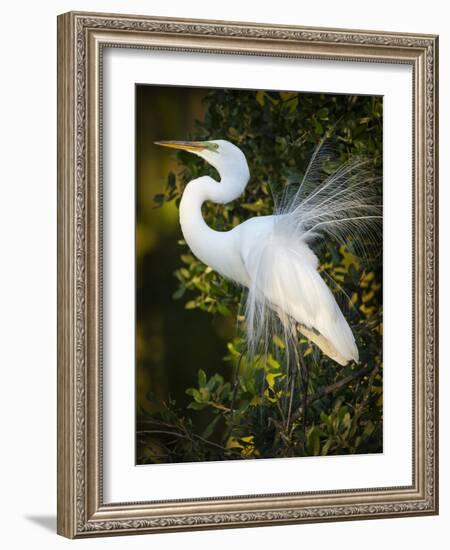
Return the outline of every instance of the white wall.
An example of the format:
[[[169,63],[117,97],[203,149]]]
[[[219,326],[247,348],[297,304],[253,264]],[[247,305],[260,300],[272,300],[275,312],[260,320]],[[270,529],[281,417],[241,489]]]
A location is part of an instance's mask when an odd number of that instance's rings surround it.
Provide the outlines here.
[[[2,524],[2,548],[60,548],[74,543],[87,547],[113,547],[142,548],[151,546],[160,550],[168,548],[242,548],[247,545],[261,549],[283,544],[319,548],[389,548],[399,544],[409,549],[444,548],[443,538],[450,533],[449,456],[450,399],[445,395],[449,384],[449,343],[448,287],[443,276],[441,291],[441,366],[441,515],[437,517],[338,523],[90,540],[72,543],[54,534],[56,506],[56,111],[56,15],[70,9],[292,24],[433,33],[440,34],[441,68],[449,66],[450,34],[444,1],[396,3],[385,0],[374,2],[324,0],[309,3],[280,0],[265,3],[209,0],[181,0],[142,2],[135,0],[56,1],[36,2],[15,0],[2,5],[0,109],[1,171],[0,220],[1,228],[0,299],[1,369],[0,403],[1,433],[0,501]],[[441,264],[443,271],[449,264],[450,215],[446,211],[450,203],[448,151],[450,147],[449,73],[442,69],[440,78],[441,100]]]

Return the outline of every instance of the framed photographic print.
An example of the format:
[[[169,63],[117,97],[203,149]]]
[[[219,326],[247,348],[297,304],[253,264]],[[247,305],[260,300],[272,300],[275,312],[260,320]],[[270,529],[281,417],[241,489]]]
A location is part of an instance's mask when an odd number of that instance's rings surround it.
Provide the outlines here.
[[[434,514],[438,512],[437,413],[437,36],[70,12],[58,17],[58,308],[58,533],[76,537]]]

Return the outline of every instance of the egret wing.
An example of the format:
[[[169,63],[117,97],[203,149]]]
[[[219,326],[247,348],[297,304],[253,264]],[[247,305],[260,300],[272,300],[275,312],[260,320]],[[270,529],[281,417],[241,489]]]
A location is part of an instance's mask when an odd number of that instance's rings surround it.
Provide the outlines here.
[[[247,331],[250,351],[255,352],[260,342],[264,343],[266,352],[273,332],[281,328],[287,341],[295,335],[295,324],[299,324],[300,331],[313,342],[328,356],[343,366],[350,360],[358,361],[358,352],[352,332],[339,307],[332,293],[317,270],[318,260],[307,244],[300,239],[293,239],[277,227],[281,220],[273,216],[262,218],[255,218],[245,223],[243,229],[241,255],[249,280],[246,308]]]

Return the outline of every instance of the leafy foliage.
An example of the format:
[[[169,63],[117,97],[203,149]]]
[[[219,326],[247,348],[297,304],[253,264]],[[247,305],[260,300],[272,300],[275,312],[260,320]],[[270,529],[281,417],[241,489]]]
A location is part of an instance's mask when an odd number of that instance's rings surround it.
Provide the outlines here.
[[[330,241],[322,242],[315,250],[320,260],[320,272],[338,300],[355,335],[360,353],[360,363],[339,367],[304,338],[299,338],[299,352],[307,373],[287,370],[284,359],[284,342],[274,336],[273,351],[265,362],[261,356],[248,363],[244,351],[244,320],[240,313],[241,291],[194,257],[184,242],[180,240],[180,265],[175,274],[179,285],[172,298],[183,303],[186,309],[199,309],[210,315],[232,316],[236,321],[236,337],[228,343],[228,352],[224,359],[230,367],[227,379],[214,372],[214,365],[205,365],[199,370],[197,380],[185,391],[191,399],[187,409],[181,410],[172,399],[158,405],[156,413],[142,413],[138,427],[138,456],[141,463],[344,454],[382,452],[382,275],[380,234],[380,247],[363,260],[354,256],[347,247]],[[249,163],[251,180],[243,196],[227,205],[205,203],[203,210],[205,221],[216,230],[228,230],[250,217],[272,213],[273,203],[270,187],[280,190],[290,182],[300,181],[315,145],[325,136],[332,140],[341,162],[354,154],[371,157],[375,171],[382,167],[382,98],[369,96],[345,96],[238,90],[213,90],[205,98],[207,108],[204,120],[197,123],[196,140],[226,139],[236,144],[244,151]],[[179,202],[185,186],[191,180],[206,173],[218,177],[213,168],[189,153],[179,152],[178,157],[182,170],[178,175],[169,174],[164,192],[155,196],[155,205],[161,207],[168,201]],[[203,421],[201,434],[197,430],[199,414]]]

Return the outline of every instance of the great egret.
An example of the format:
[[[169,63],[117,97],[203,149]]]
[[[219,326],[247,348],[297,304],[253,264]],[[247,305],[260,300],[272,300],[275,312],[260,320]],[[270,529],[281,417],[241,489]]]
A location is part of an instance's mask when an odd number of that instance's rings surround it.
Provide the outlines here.
[[[216,231],[206,224],[202,215],[202,204],[206,201],[224,204],[235,200],[244,192],[250,177],[248,165],[244,154],[236,145],[224,140],[206,141],[158,141],[156,145],[189,151],[203,158],[218,171],[220,182],[206,175],[189,182],[183,193],[179,209],[180,223],[184,239],[196,257],[221,275],[248,289],[246,313],[248,352],[254,352],[263,339],[266,351],[273,322],[280,323],[286,341],[296,345],[296,327],[326,355],[342,366],[351,361],[358,362],[359,354],[353,333],[337,303],[333,294],[318,271],[318,258],[309,246],[317,238],[327,236],[343,242],[351,232],[353,238],[379,236],[369,222],[382,218],[374,185],[368,185],[367,161],[358,159],[344,164],[328,176],[323,176],[322,165],[323,147],[317,147],[300,185],[294,191],[290,190],[275,202],[274,214],[251,218],[228,231]]]

